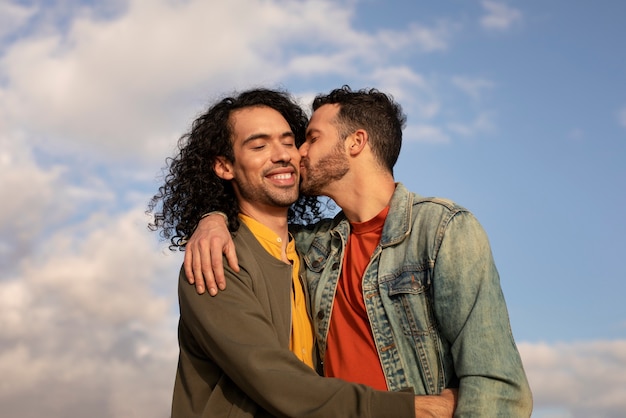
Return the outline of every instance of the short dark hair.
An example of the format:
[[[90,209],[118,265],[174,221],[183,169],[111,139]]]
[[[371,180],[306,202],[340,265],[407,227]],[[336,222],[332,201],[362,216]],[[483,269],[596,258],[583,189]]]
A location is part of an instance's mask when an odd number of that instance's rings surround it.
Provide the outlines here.
[[[279,112],[286,120],[295,136],[296,145],[300,146],[304,142],[307,117],[301,108],[287,92],[262,88],[257,88],[224,98],[212,106],[192,123],[191,130],[183,135],[178,142],[179,153],[173,158],[166,158],[165,181],[148,204],[148,212],[154,212],[154,220],[148,225],[151,230],[161,229],[161,236],[171,242],[170,249],[183,249],[187,238],[192,234],[202,215],[210,211],[221,211],[227,214],[231,231],[235,232],[239,226],[239,205],[231,183],[218,177],[213,170],[216,159],[221,156],[234,162],[234,154],[232,141],[233,129],[230,117],[233,112],[240,109],[254,107],[269,107]],[[288,220],[293,223],[311,223],[320,218],[321,205],[317,198],[301,197],[288,210]]]
[[[358,129],[365,129],[369,135],[369,142],[373,153],[383,167],[387,168],[392,173],[400,152],[402,141],[402,131],[406,123],[406,117],[400,105],[394,101],[392,97],[373,88],[353,91],[347,84],[341,88],[336,89],[325,95],[318,95],[314,100],[312,105],[313,111],[324,105],[331,104],[339,104],[339,111],[337,116],[338,128],[343,139]]]

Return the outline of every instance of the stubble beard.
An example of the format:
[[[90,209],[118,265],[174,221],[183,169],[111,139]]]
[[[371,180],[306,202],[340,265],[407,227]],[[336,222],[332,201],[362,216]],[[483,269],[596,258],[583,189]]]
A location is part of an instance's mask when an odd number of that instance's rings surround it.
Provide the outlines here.
[[[343,178],[349,170],[349,166],[348,159],[344,153],[342,148],[337,148],[329,154],[320,159],[317,164],[311,166],[308,159],[303,159],[303,164],[305,168],[301,174],[302,180],[300,187],[300,192],[305,195],[310,196],[316,196],[325,195],[325,188],[330,184]]]
[[[267,206],[288,208],[299,199],[299,189],[297,184],[287,187],[281,187],[263,183],[261,187],[252,185],[246,182],[237,182],[237,186],[241,198],[249,202]]]
[[[268,187],[252,187],[247,184],[238,184],[239,191],[241,198],[249,202],[268,206],[289,208],[298,198],[298,190],[295,186],[281,190],[273,190]]]

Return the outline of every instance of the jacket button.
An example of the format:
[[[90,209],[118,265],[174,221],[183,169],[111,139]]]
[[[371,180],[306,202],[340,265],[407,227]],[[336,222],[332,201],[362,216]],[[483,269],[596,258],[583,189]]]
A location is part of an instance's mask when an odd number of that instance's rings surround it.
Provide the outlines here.
[[[317,318],[318,320],[322,320],[324,317],[325,316],[323,311],[321,309],[317,314]]]
[[[311,263],[313,268],[318,268],[320,264],[321,263],[317,260],[315,260]]]
[[[339,264],[340,263],[336,262],[332,265],[332,270],[337,270],[339,266]]]

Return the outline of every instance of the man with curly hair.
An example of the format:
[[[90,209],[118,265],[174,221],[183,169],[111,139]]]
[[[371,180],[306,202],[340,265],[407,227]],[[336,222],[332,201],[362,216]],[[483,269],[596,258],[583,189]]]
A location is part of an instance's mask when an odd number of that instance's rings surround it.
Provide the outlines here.
[[[507,309],[487,237],[482,227],[469,211],[447,199],[421,197],[394,180],[393,169],[399,155],[405,118],[400,106],[389,96],[374,89],[354,91],[346,86],[315,98],[305,142],[301,147],[301,193],[330,196],[343,209],[337,216],[300,229],[295,237],[305,265],[319,352],[325,375],[365,384],[376,389],[396,391],[411,387],[417,394],[436,394],[445,388],[458,387],[458,401],[455,416],[480,417],[529,417],[532,410],[532,395],[510,327]],[[218,261],[214,273],[210,260],[224,250],[234,265],[228,236],[219,231],[223,221],[219,215],[201,222],[189,243],[185,266],[200,292],[204,291],[203,275],[211,294],[216,294],[214,274],[220,287],[224,287]],[[209,236],[213,237],[215,246],[207,245]]]
[[[376,391],[367,386],[319,376],[314,370],[317,364],[313,331],[308,308],[308,297],[294,241],[288,230],[288,224],[309,223],[319,219],[320,205],[316,198],[299,197],[300,157],[297,147],[303,143],[307,118],[287,93],[265,89],[253,89],[219,101],[193,122],[191,130],[180,139],[178,156],[168,159],[168,171],[164,183],[148,205],[155,218],[149,226],[171,242],[171,249],[182,248],[205,208],[224,212],[237,249],[238,270],[226,269],[229,286],[218,299],[197,293],[181,269],[179,280],[179,359],[173,395],[172,418],[229,416],[246,417],[278,416],[285,417],[379,417],[452,416],[454,397],[450,390],[443,396],[415,397],[411,391],[399,392]]]

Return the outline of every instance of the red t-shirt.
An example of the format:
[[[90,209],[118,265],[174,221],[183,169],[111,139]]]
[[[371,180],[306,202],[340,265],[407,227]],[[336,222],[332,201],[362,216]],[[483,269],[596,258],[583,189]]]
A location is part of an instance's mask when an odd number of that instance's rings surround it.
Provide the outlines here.
[[[327,341],[325,357],[325,375],[329,377],[337,377],[351,382],[362,383],[379,390],[388,390],[386,382],[372,333],[363,298],[362,277],[373,253],[379,242],[389,207],[387,207],[372,219],[361,223],[351,223],[351,231],[346,248],[343,265],[336,292]]]

